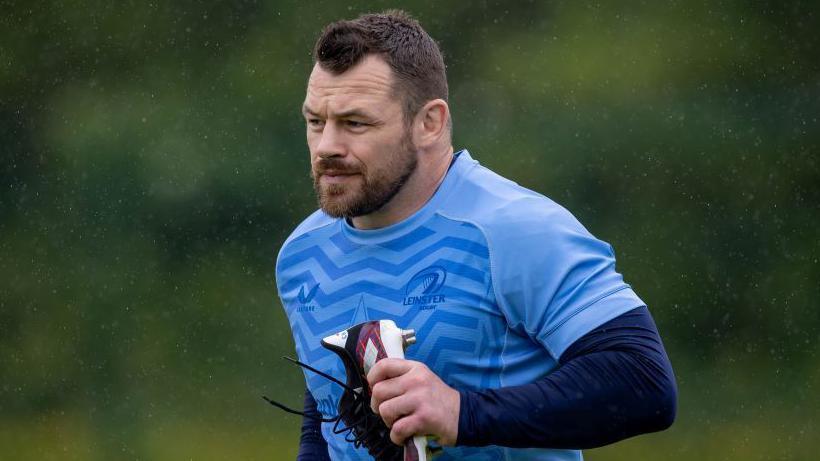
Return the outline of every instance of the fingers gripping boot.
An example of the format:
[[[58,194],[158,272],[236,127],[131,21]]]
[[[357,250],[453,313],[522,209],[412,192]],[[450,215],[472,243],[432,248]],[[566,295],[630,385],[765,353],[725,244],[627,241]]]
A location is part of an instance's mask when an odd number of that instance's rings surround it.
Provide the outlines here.
[[[285,358],[332,381],[345,389],[338,405],[338,416],[331,418],[318,418],[290,408],[280,403],[263,396],[267,402],[287,412],[313,418],[326,423],[334,423],[333,432],[337,434],[343,434],[346,441],[353,443],[356,448],[364,446],[375,459],[381,461],[427,461],[432,456],[424,434],[407,439],[403,448],[392,443],[389,436],[390,430],[379,416],[370,409],[371,392],[365,376],[376,362],[384,358],[404,358],[404,349],[416,341],[414,330],[400,330],[392,320],[381,320],[362,323],[325,338],[321,342],[324,347],[334,352],[341,358],[346,370],[346,383],[297,360]]]
[[[352,424],[356,421],[344,421],[348,426],[352,426],[356,434],[365,438],[363,444],[376,459],[386,459],[403,461],[426,461],[426,437],[418,436],[406,440],[403,452],[391,442],[389,436],[390,431],[379,416],[370,409],[371,393],[365,377],[376,362],[384,358],[404,358],[404,349],[415,342],[415,334],[413,330],[402,330],[391,320],[365,322],[322,339],[323,346],[339,355],[345,367],[348,386],[358,390],[359,398],[349,396],[347,390],[338,404],[340,413],[348,405],[354,406],[359,419],[367,422],[363,425]],[[371,449],[371,440],[383,451],[390,454],[390,458],[381,458],[375,455]],[[359,400],[365,403],[362,409],[355,408]],[[390,446],[385,448],[384,443]]]

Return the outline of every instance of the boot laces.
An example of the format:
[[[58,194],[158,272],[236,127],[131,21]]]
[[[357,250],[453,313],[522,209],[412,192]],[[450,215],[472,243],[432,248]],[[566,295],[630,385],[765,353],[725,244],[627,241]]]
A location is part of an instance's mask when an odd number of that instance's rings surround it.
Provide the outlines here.
[[[317,417],[288,407],[265,396],[261,397],[270,404],[286,412],[298,415],[325,423],[334,423],[332,431],[336,434],[343,434],[344,440],[353,444],[355,448],[366,447],[369,453],[375,460],[390,461],[400,461],[403,456],[402,448],[390,442],[389,434],[390,430],[379,416],[373,412],[370,406],[370,392],[360,387],[355,389],[339,380],[311,366],[289,357],[282,358],[311,371],[329,380],[345,389],[338,406],[338,415],[332,418]]]

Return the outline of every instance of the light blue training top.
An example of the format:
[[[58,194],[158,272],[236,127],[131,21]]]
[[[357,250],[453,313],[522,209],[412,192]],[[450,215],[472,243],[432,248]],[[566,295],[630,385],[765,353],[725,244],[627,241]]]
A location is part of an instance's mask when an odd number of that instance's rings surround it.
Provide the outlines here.
[[[502,177],[477,163],[466,150],[458,152],[442,184],[423,208],[401,222],[376,230],[358,230],[343,219],[334,219],[318,210],[301,223],[284,244],[277,259],[276,276],[279,294],[290,323],[299,359],[344,381],[345,373],[339,356],[321,346],[320,339],[367,320],[392,319],[400,328],[416,330],[417,342],[406,350],[406,358],[423,362],[449,385],[458,389],[481,389],[525,384],[541,378],[555,368],[559,357],[574,341],[596,327],[632,309],[645,305],[616,270],[612,246],[592,236],[568,211],[547,198]],[[450,447],[437,460],[582,460],[581,451],[484,447]],[[324,417],[335,417],[342,388],[306,370],[306,383]],[[332,460],[368,460],[368,454],[332,432],[332,424],[324,423],[321,428]]]

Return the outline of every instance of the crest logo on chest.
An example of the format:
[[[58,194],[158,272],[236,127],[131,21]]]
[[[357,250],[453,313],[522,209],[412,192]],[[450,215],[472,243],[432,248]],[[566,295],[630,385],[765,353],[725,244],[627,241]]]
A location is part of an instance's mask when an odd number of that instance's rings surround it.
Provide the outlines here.
[[[407,284],[405,290],[405,297],[403,301],[403,305],[417,307],[421,310],[426,310],[435,309],[436,305],[445,302],[445,296],[442,292],[447,277],[447,273],[445,269],[439,266],[431,266],[416,273]]]

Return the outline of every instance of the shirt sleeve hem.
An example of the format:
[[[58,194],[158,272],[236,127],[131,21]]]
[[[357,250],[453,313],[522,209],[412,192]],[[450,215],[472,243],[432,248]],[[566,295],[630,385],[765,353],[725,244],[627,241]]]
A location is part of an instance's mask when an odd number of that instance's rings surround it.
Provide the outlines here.
[[[556,328],[539,337],[539,341],[545,346],[553,357],[558,360],[567,348],[577,340],[593,329],[611,320],[620,315],[636,308],[646,306],[632,289],[627,285],[622,288],[605,296],[580,309],[565,320]]]

